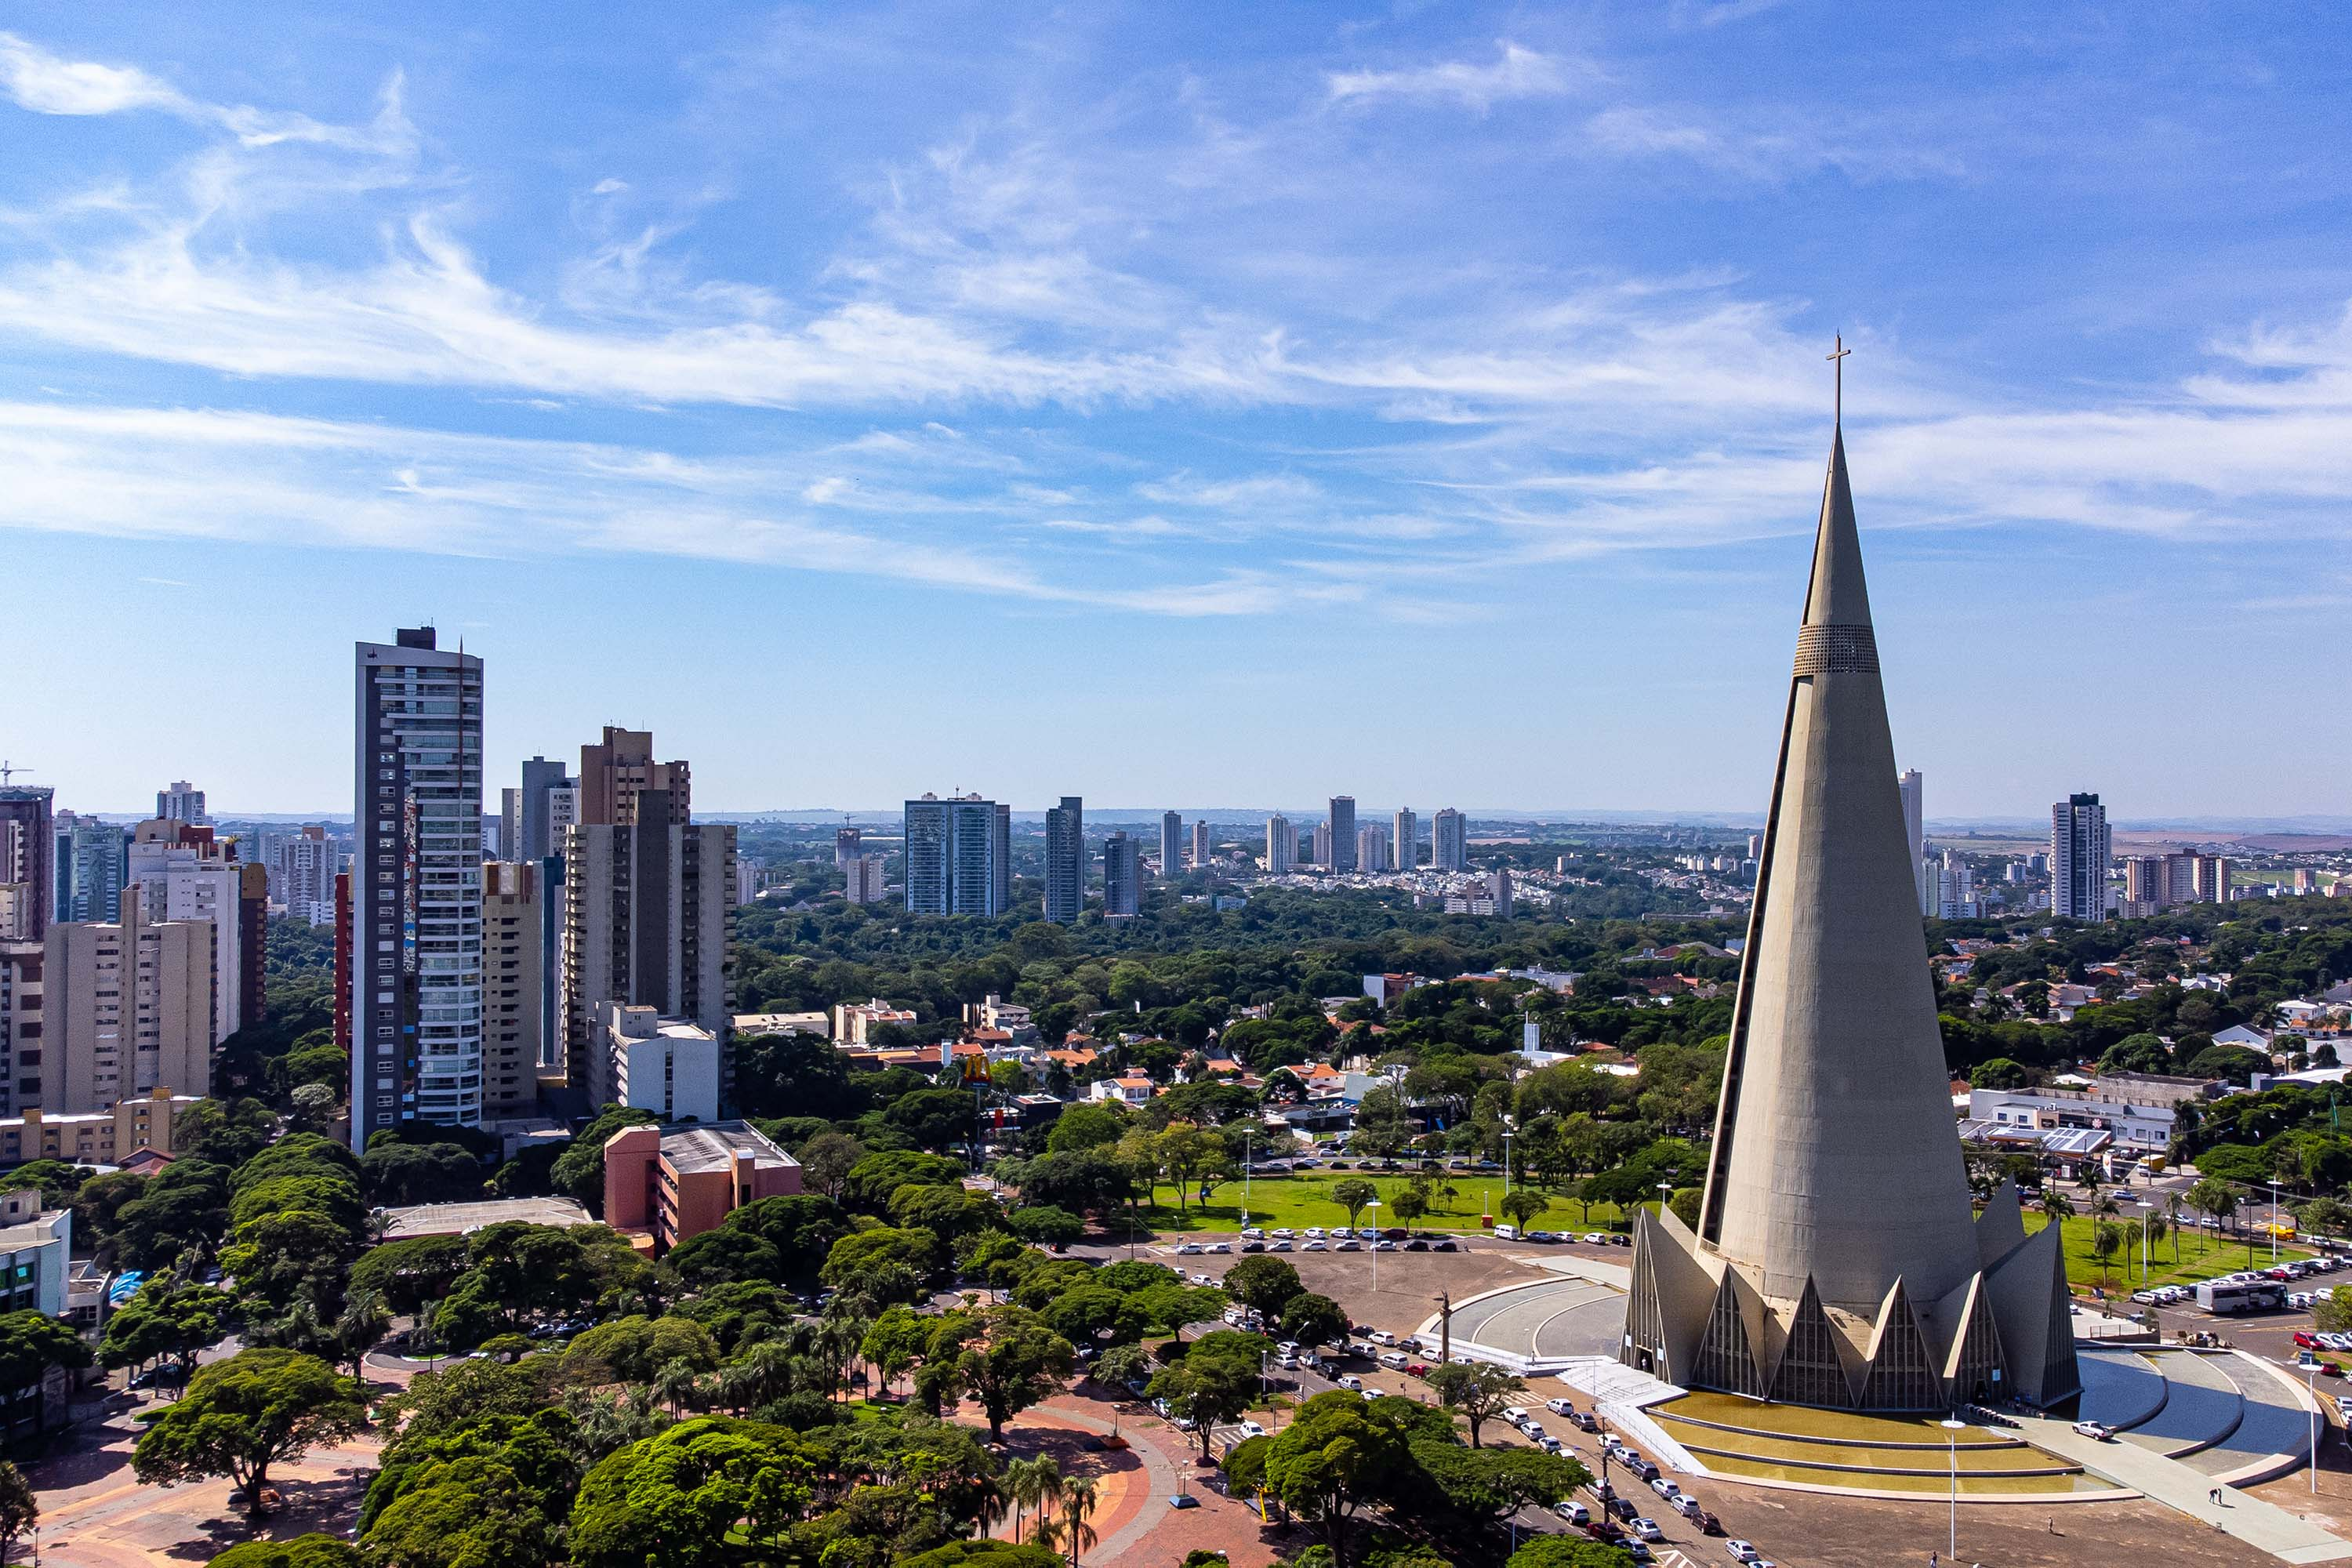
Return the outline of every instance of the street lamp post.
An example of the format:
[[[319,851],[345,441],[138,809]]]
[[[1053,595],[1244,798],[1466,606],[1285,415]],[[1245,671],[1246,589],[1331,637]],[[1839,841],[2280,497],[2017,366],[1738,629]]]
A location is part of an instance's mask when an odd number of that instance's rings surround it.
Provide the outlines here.
[[[1379,1242],[1377,1236],[1370,1245],[1372,1256],[1372,1287],[1374,1293],[1378,1295],[1378,1258]],[[1376,1197],[1366,1205],[1366,1211],[1376,1210],[1382,1206]],[[1372,1227],[1377,1233],[1378,1228],[1377,1218],[1375,1214]]]
[[[1966,1424],[1957,1419],[1948,1417],[1939,1424],[1947,1430],[1950,1466],[1950,1488],[1947,1557],[1948,1561],[1957,1561],[1957,1437],[1958,1431],[1965,1429]]]
[[[1244,1193],[1241,1218],[1242,1228],[1245,1230],[1250,1225],[1249,1194],[1251,1177],[1254,1166],[1254,1142],[1255,1128],[1245,1129],[1244,1175]]]
[[[2318,1366],[2315,1359],[2307,1374],[2307,1385],[2309,1394],[2310,1448],[2309,1462],[2311,1492],[2315,1497],[2317,1473],[2320,1462],[2318,1406],[2316,1403],[2315,1387]]]

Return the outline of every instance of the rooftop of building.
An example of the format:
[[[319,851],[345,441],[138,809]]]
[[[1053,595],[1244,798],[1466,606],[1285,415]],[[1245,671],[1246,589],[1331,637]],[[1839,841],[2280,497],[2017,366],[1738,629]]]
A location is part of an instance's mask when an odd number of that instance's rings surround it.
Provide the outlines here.
[[[681,1174],[730,1169],[739,1155],[750,1157],[755,1168],[796,1167],[797,1162],[749,1123],[736,1121],[663,1129],[661,1148],[664,1159]]]
[[[561,1227],[593,1223],[583,1206],[572,1199],[554,1195],[427,1205],[383,1211],[386,1223],[383,1239],[386,1241],[467,1234],[499,1223],[516,1222]]]

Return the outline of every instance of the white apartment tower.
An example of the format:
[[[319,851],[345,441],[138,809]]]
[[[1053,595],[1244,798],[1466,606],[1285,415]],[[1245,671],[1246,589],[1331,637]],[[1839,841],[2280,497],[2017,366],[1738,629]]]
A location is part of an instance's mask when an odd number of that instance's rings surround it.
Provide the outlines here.
[[[481,795],[482,660],[438,647],[435,628],[400,628],[392,645],[355,645],[355,839],[352,879],[352,920],[351,1140],[359,1151],[375,1130],[409,1119],[476,1127],[482,1121],[483,1035]]]
[[[1449,807],[1439,810],[1433,818],[1432,868],[1443,872],[1459,872],[1467,868],[1465,816],[1458,810]]]
[[[167,789],[157,792],[155,816],[160,819],[184,823],[194,826],[208,826],[212,822],[206,811],[205,792],[183,780],[173,782]]]
[[[1292,871],[1297,856],[1297,839],[1296,826],[1285,816],[1277,814],[1267,817],[1265,826],[1266,846],[1265,863],[1268,875],[1285,875]]]
[[[1402,807],[1395,812],[1393,819],[1393,868],[1400,871],[1411,871],[1417,868],[1418,861],[1417,837],[1418,832],[1417,815],[1409,807]]]
[[[1938,897],[1937,878],[1924,863],[1924,783],[1921,772],[1910,768],[1898,775],[1898,785],[1905,828],[1921,911],[1925,915],[1936,914]]]
[[[1206,866],[1210,858],[1212,847],[1209,826],[1204,819],[1193,822],[1191,834],[1192,848],[1192,866],[1197,870]]]

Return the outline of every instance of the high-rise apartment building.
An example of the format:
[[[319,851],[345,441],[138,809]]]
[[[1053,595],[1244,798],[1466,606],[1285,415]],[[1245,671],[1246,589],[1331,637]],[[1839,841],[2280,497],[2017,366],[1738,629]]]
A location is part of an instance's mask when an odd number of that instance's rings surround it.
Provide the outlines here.
[[[640,819],[639,795],[658,792],[674,825],[684,825],[691,822],[690,766],[685,762],[661,763],[653,759],[653,732],[630,731],[608,725],[603,728],[601,742],[582,747],[579,785],[578,823],[595,826],[636,826]]]
[[[1010,910],[1010,807],[975,795],[943,799],[928,795],[904,803],[905,907],[909,912],[945,915],[996,916]]]
[[[886,858],[880,855],[859,855],[850,858],[844,868],[846,883],[845,897],[850,903],[868,904],[881,901],[887,897]]]
[[[2111,837],[2105,815],[2096,794],[2076,794],[2053,805],[2051,851],[2052,910],[2056,917],[2095,922],[2106,917],[2106,875],[2111,855]]]
[[[1334,865],[1333,835],[1331,824],[1326,820],[1314,824],[1309,834],[1309,857],[1313,864],[1327,870],[1330,869]]]
[[[1066,796],[1046,813],[1046,869],[1044,894],[1044,918],[1052,923],[1075,923],[1084,910],[1087,858],[1085,846],[1083,797]]]
[[[1384,872],[1389,869],[1388,836],[1376,826],[1367,825],[1358,830],[1355,852],[1355,869],[1367,874]]]
[[[1507,868],[1497,867],[1486,872],[1485,879],[1487,896],[1492,905],[1492,913],[1498,918],[1509,919],[1515,916],[1515,887],[1510,872]]]
[[[734,901],[740,907],[754,903],[764,884],[766,862],[762,858],[742,856],[739,854],[734,889]]]
[[[1459,810],[1450,807],[1442,809],[1433,817],[1432,865],[1433,869],[1445,872],[1461,872],[1467,867],[1465,818]]]
[[[259,1010],[249,982],[260,955],[266,904],[266,871],[261,911],[248,910],[243,867],[234,857],[234,845],[218,842],[212,827],[162,817],[137,825],[127,850],[126,887],[139,889],[148,918],[157,921],[203,922],[210,928],[210,973],[213,977],[213,1044],[242,1028],[249,1012],[257,1021]]]
[[[1205,820],[1196,819],[1192,827],[1192,866],[1196,870],[1205,868],[1210,860],[1212,848],[1210,827]]]
[[[731,1020],[728,958],[734,917],[736,830],[731,825],[681,826],[659,790],[637,792],[635,825],[582,824],[569,830],[564,847],[563,1045],[567,1080],[573,1089],[587,1089],[591,1106],[610,1097],[596,1027],[599,1010],[613,1002],[651,1007],[662,1016],[688,1019],[724,1040]]]
[[[505,787],[500,790],[500,806],[494,835],[486,828],[486,853],[495,852],[496,858],[509,861],[522,860],[520,836],[520,812],[521,790],[518,787]]]
[[[214,1008],[213,934],[203,922],[152,921],[145,912],[141,889],[134,886],[123,893],[122,918],[117,922],[67,922],[52,926],[46,940],[42,1037],[37,1062],[20,1050],[12,1113],[34,1105],[51,1112],[96,1112],[163,1087],[200,1098],[210,1092]]]
[[[576,808],[569,812],[560,825],[554,821],[551,801],[551,791],[578,788],[563,763],[536,755],[521,763],[521,781],[516,815],[516,842],[507,851],[513,859],[537,862],[560,852],[561,830],[578,819]]]
[[[0,1112],[13,1114],[17,1106],[40,1104],[46,1024],[46,940],[39,942],[0,940]]]
[[[355,644],[355,844],[352,868],[351,1138],[361,1150],[374,1131],[413,1119],[446,1125],[478,1126],[482,1111],[481,742],[483,668],[479,657],[438,648],[435,628],[400,628],[393,644]]]
[[[55,863],[55,920],[105,922],[119,921],[127,868],[128,836],[121,827],[83,816],[58,828]]]
[[[854,826],[845,826],[836,829],[835,849],[836,868],[843,868],[861,854],[861,830]]]
[[[49,786],[0,784],[0,941],[40,941],[47,931],[55,900],[55,832],[53,821],[53,791]]]
[[[195,788],[187,781],[174,781],[165,790],[157,791],[155,815],[157,819],[202,826],[210,825],[211,819],[206,811],[205,792]]]
[[[1160,876],[1170,879],[1181,875],[1183,868],[1183,826],[1181,813],[1167,810],[1161,819]]]
[[[1353,796],[1331,796],[1328,805],[1331,859],[1324,863],[1331,869],[1342,872],[1357,869],[1357,847],[1356,803]]]
[[[1393,818],[1392,868],[1402,871],[1410,871],[1417,868],[1419,858],[1417,843],[1418,821],[1416,814],[1408,806],[1397,809]]]
[[[1297,854],[1297,828],[1286,816],[1276,814],[1266,818],[1265,867],[1269,875],[1286,875],[1293,870]]]
[[[2225,903],[2231,900],[2230,886],[2232,864],[2226,857],[2199,855],[2193,858],[2192,875],[2192,892],[2197,902]]]
[[[483,1037],[482,1107],[485,1119],[521,1116],[535,1110],[545,1042],[543,1034],[549,989],[549,915],[543,863],[493,862],[483,864]]]
[[[1913,769],[1899,773],[1897,782],[1906,838],[1922,914],[1936,914],[1938,897],[1937,879],[1924,861],[1924,781],[1920,771]]]
[[[1107,920],[1139,916],[1141,897],[1140,843],[1124,832],[1114,832],[1104,840],[1104,915]]]
[[[269,845],[268,868],[272,896],[292,918],[303,920],[312,927],[331,924],[335,918],[335,875],[341,869],[342,851],[320,825],[308,825],[295,837],[276,839]]]

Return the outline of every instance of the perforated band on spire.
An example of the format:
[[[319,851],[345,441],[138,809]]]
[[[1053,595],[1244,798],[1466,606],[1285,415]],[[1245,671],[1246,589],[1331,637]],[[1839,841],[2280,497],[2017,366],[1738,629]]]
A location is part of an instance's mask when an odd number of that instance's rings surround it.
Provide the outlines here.
[[[1797,678],[1834,672],[1878,674],[1880,669],[1873,628],[1869,626],[1807,626],[1800,628],[1793,671]]]

